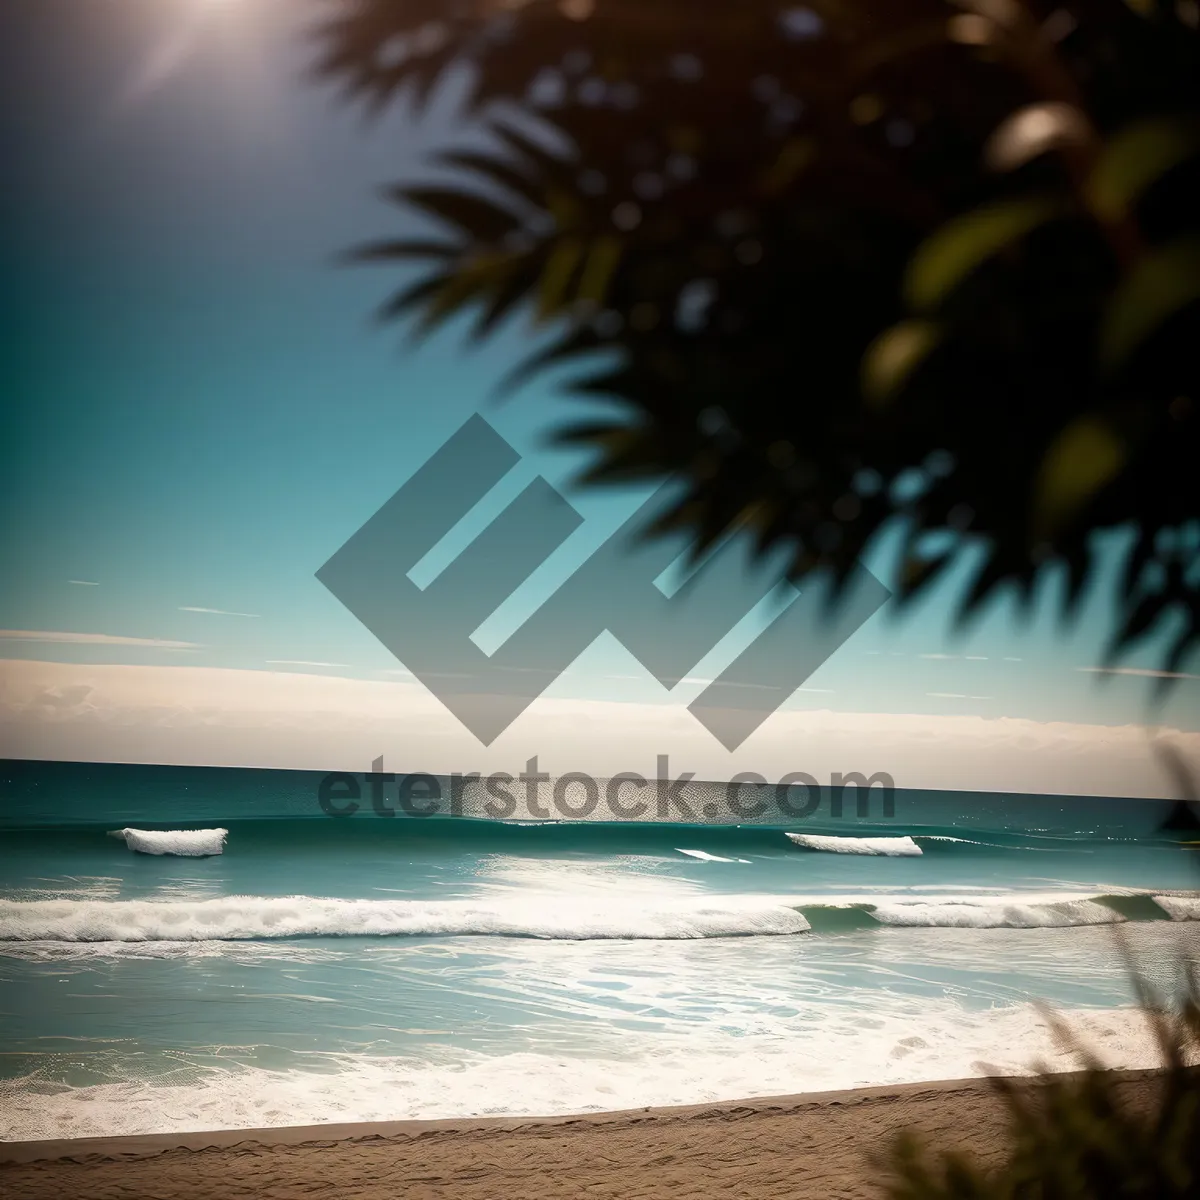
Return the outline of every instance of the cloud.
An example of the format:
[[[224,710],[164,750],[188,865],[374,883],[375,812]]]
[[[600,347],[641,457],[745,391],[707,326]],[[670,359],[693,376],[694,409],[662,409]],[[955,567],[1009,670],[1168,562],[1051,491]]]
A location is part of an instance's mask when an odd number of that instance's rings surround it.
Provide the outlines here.
[[[77,579],[70,579],[66,582],[70,584],[82,586],[99,586],[98,581],[83,580]]]
[[[441,773],[502,770],[518,776],[533,756],[551,775],[580,770],[599,778],[630,770],[654,778],[659,755],[669,757],[668,772],[718,780],[749,770],[773,779],[801,769],[822,778],[836,771],[886,772],[902,788],[1113,796],[1173,796],[1172,785],[1153,754],[1152,739],[1141,725],[1103,726],[964,713],[883,713],[780,709],[735,752],[726,752],[682,705],[601,701],[543,696],[489,747],[484,747],[419,683],[324,674],[174,665],[79,664],[0,659],[0,757],[361,771],[382,754],[392,769]],[[1200,764],[1200,732],[1162,731],[1186,758]]]
[[[328,662],[308,660],[265,660],[266,664],[277,665],[306,666],[324,668],[348,668],[349,664],[333,662]]]
[[[938,653],[929,653],[927,654],[920,654],[919,657],[923,659],[936,660],[951,660],[960,657],[952,654]]]
[[[203,646],[191,642],[90,633],[57,631],[0,630],[0,640],[17,640],[41,643],[125,646],[175,650],[200,650]]]
[[[250,618],[257,618],[260,614],[253,614],[242,612],[231,611],[205,607],[189,606],[180,606],[179,611],[216,615],[221,615]]]
[[[1200,680],[1200,675],[1187,673],[1144,668],[1091,666],[1075,668],[1077,671],[1107,675],[1119,675],[1167,679]]]

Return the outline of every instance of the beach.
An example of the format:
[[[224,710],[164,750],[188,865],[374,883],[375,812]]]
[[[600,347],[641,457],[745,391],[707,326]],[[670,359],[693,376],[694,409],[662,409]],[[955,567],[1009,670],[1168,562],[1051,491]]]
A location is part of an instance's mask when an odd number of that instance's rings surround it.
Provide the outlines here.
[[[16,820],[0,848],[0,986],[8,997],[0,1069],[0,1138],[9,1143],[407,1121],[539,1118],[665,1108],[1023,1072],[1039,1057],[1071,1071],[1038,1004],[1050,1003],[1113,1069],[1150,1069],[1159,1059],[1136,1008],[1115,926],[1140,963],[1168,988],[1178,955],[1200,953],[1200,907],[1192,855],[1156,830],[1164,804],[1116,799],[898,792],[891,818],[880,804],[783,828],[769,812],[757,825],[584,821],[526,823],[474,818],[339,821],[302,816],[313,781],[304,773],[32,764],[8,769]],[[721,801],[723,785],[694,783],[684,798],[697,810]],[[220,854],[187,855],[188,840],[220,838]],[[35,799],[59,818],[52,826],[28,825]],[[166,837],[171,853],[137,852],[128,830],[149,845]]]
[[[745,1200],[873,1197],[882,1195],[879,1172],[869,1162],[901,1129],[913,1129],[939,1148],[967,1147],[980,1166],[1000,1161],[1007,1145],[1003,1109],[986,1080],[971,1079],[713,1104],[537,1119],[450,1120],[352,1124],[194,1134],[0,1144],[0,1190],[11,1200],[31,1200],[68,1195],[97,1200],[131,1200],[146,1197],[270,1197],[276,1200],[328,1195],[384,1200],[450,1196],[458,1200],[541,1200],[582,1196],[592,1200],[672,1200],[719,1195]],[[1120,1094],[1130,1108],[1153,1102],[1157,1072],[1121,1072]]]
[[[1132,1178],[1151,1200],[1200,1198],[1200,942],[1200,492],[1187,482],[1200,455],[1200,0],[1044,7],[965,0],[922,6],[468,2],[449,6],[378,0],[0,0],[0,40],[14,45],[14,342],[0,600],[0,1200],[385,1200],[785,1200],[940,1195],[911,1140],[952,1161],[946,1195],[987,1191],[962,1164],[1103,1192]],[[1102,1086],[1055,1110],[1045,1078],[1088,1070],[1153,1125],[1114,1120]]]

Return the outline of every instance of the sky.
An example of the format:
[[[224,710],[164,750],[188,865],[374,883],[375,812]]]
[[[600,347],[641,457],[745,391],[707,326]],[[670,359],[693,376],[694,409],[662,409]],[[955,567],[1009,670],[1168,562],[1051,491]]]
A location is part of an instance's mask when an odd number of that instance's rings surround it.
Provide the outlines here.
[[[492,653],[645,500],[646,492],[580,492],[569,484],[582,460],[545,444],[553,425],[585,411],[563,391],[567,375],[545,375],[501,404],[494,384],[539,343],[522,316],[484,345],[467,347],[457,325],[416,346],[371,318],[400,275],[338,263],[338,254],[361,240],[415,232],[415,222],[381,200],[381,184],[436,177],[431,154],[487,136],[460,116],[451,85],[420,115],[397,106],[374,123],[307,76],[306,3],[242,0],[8,0],[0,18],[8,52],[5,142],[14,147],[17,190],[3,199],[8,292],[2,366],[8,397],[0,423],[0,754],[24,757],[366,767],[367,743],[344,732],[377,717],[396,769],[458,769],[458,758],[511,764],[537,753],[601,773],[632,768],[673,748],[711,776],[805,769],[837,741],[843,771],[891,761],[898,785],[1025,790],[1161,792],[1141,725],[1200,732],[1200,662],[1192,660],[1164,706],[1150,707],[1156,644],[1148,641],[1110,678],[1097,673],[1109,627],[1111,576],[1093,589],[1077,622],[1064,630],[1054,612],[1055,580],[1047,581],[1027,622],[1003,599],[963,633],[949,619],[968,564],[911,612],[879,609],[734,753],[697,726],[685,707],[763,625],[754,613],[668,690],[615,637],[604,633],[485,751],[321,582],[315,573],[472,414],[480,412],[519,453],[521,461],[423,565],[428,583],[539,474],[566,495],[583,520],[545,566],[474,638]],[[867,564],[886,582],[887,544]],[[425,729],[420,753],[404,731]]]

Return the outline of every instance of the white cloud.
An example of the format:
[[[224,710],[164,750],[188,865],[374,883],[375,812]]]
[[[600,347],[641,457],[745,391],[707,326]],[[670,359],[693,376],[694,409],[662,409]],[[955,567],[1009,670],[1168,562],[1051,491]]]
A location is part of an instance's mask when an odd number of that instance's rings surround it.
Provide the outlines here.
[[[179,611],[216,615],[221,615],[251,618],[257,618],[260,614],[253,614],[242,612],[231,611],[205,607],[189,606],[180,606]]]
[[[919,657],[923,659],[936,660],[951,660],[959,657],[956,655],[941,653],[929,653],[927,654],[920,654]]]
[[[349,664],[333,662],[328,662],[308,660],[275,660],[264,660],[268,665],[278,665],[305,666],[323,668],[348,668]]]
[[[1144,668],[1120,667],[1107,667],[1092,666],[1075,668],[1077,671],[1107,675],[1119,675],[1167,679],[1200,680],[1200,675]]]
[[[125,646],[177,650],[197,650],[204,647],[192,642],[133,637],[104,634],[56,631],[0,630],[0,640],[17,640],[41,643]]]
[[[99,586],[98,581],[74,579],[70,579],[66,581],[70,584],[82,586]]]
[[[694,772],[696,778],[727,779],[746,770],[777,779],[789,771],[889,773],[899,787],[1095,795],[1172,796],[1172,785],[1154,756],[1150,735],[1139,725],[1107,726],[966,714],[909,714],[782,710],[771,716],[735,753],[727,753],[683,706],[540,697],[491,747],[482,747],[420,683],[355,679],[332,675],[183,666],[86,665],[0,659],[0,756],[46,759],[363,770],[381,753],[395,770],[520,772],[533,755],[552,775],[577,770],[601,777],[627,770],[653,777],[658,755],[668,755],[670,773]],[[1200,732],[1163,731],[1186,757],[1200,764]]]
[[[698,685],[706,688],[716,683],[725,688],[748,690],[770,691],[774,690],[773,685],[738,681],[727,680],[721,681],[712,678],[692,677],[685,677],[679,680],[679,685]],[[668,690],[674,691],[673,686],[667,684]]]

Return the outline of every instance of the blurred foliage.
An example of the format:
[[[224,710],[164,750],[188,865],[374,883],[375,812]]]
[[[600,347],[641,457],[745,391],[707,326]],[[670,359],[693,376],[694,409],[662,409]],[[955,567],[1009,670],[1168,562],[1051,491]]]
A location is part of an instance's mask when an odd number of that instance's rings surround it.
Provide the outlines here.
[[[910,1131],[903,1134],[877,1164],[888,1180],[887,1194],[893,1200],[1169,1200],[1200,1196],[1200,1067],[1200,981],[1195,970],[1188,970],[1183,994],[1172,1004],[1134,975],[1140,1001],[1161,1053],[1164,1068],[1154,1103],[1147,1109],[1130,1106],[1121,1093],[1120,1076],[1106,1070],[1054,1013],[1047,1014],[1060,1041],[1077,1054],[1084,1071],[1075,1075],[1057,1075],[1044,1070],[1035,1082],[999,1077],[990,1080],[1007,1110],[1011,1150],[1005,1164],[992,1171],[982,1170],[968,1153],[955,1152],[930,1153]]]
[[[843,584],[867,545],[894,516],[908,530],[894,588],[906,602],[972,546],[983,564],[963,597],[964,617],[1006,585],[1028,600],[1038,575],[1053,564],[1066,568],[1065,610],[1070,614],[1096,569],[1098,530],[1131,529],[1109,659],[1157,629],[1168,638],[1163,669],[1177,673],[1200,640],[1200,16],[1197,0],[815,0],[802,7],[774,0],[330,0],[318,34],[319,72],[372,109],[402,99],[419,107],[451,70],[466,73],[468,107],[493,126],[491,149],[442,155],[455,183],[390,188],[392,200],[433,220],[437,234],[363,246],[357,258],[428,268],[387,303],[386,318],[412,317],[419,334],[467,311],[476,337],[523,309],[557,335],[528,369],[609,349],[575,385],[582,395],[616,400],[613,417],[565,425],[561,438],[594,451],[586,481],[681,480],[678,499],[654,528],[693,534],[698,555],[731,530],[751,535],[760,552],[784,546],[793,580],[821,571]]]

